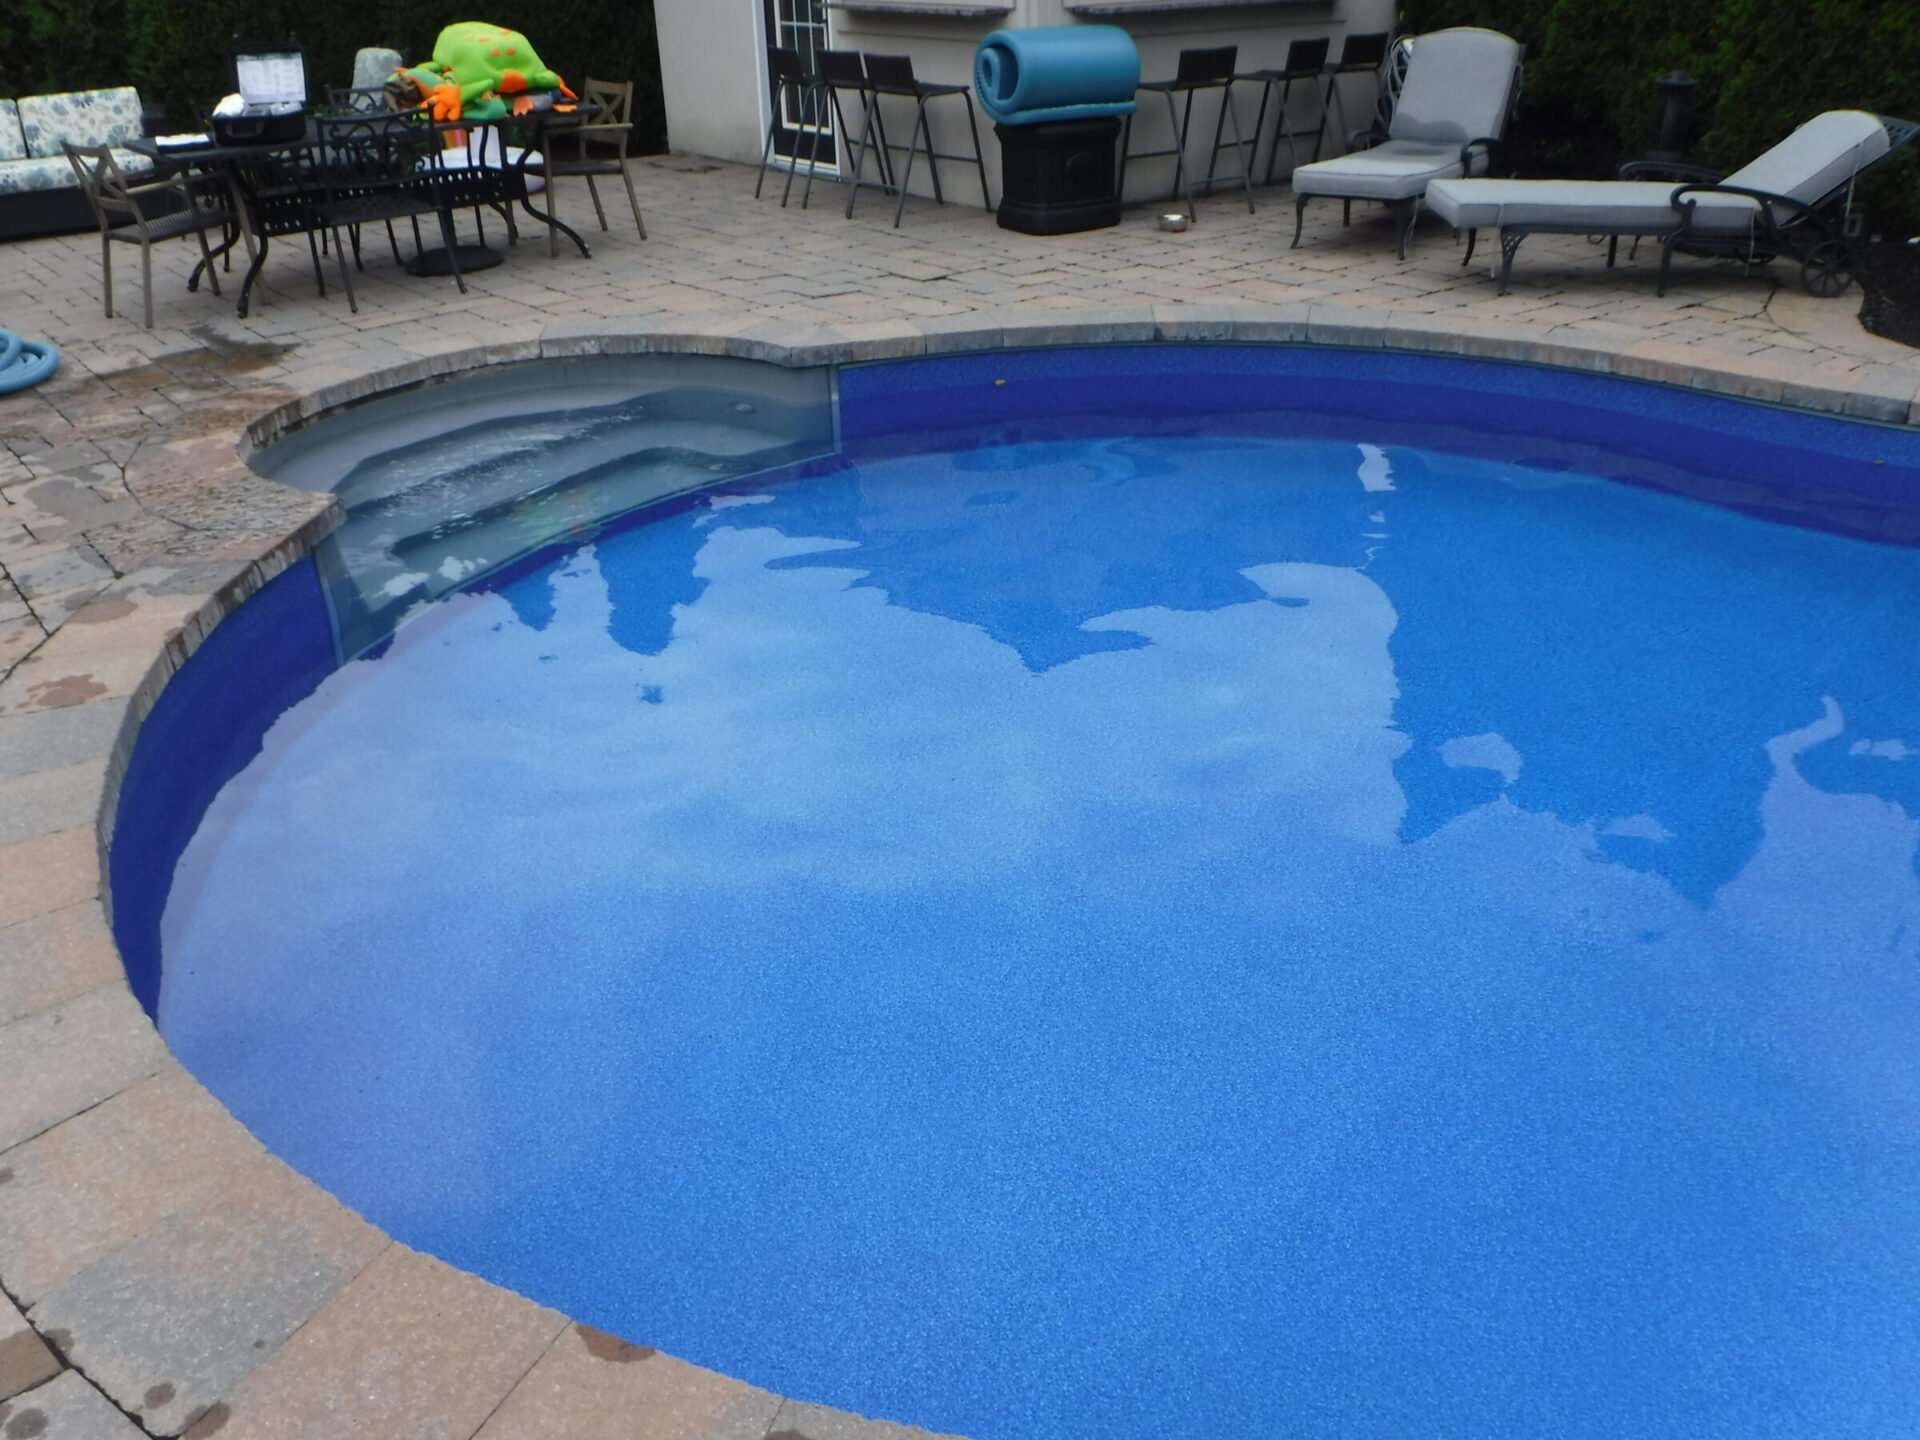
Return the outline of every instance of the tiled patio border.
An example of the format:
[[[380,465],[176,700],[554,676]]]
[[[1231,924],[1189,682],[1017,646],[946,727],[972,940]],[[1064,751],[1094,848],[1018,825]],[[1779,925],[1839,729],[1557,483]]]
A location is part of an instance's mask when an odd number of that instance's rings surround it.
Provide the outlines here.
[[[570,1440],[898,1440],[925,1433],[781,1398],[593,1330],[391,1240],[264,1151],[173,1059],[128,991],[104,917],[104,854],[120,778],[142,720],[170,676],[223,617],[338,524],[337,501],[267,483],[245,467],[242,454],[302,421],[359,398],[488,364],[544,357],[616,353],[726,354],[798,367],[1029,346],[1195,341],[1341,345],[1521,361],[1605,373],[1893,423],[1920,424],[1915,371],[1892,364],[1788,374],[1747,358],[1650,339],[1617,348],[1542,340],[1537,329],[1494,322],[1443,324],[1430,315],[1306,304],[1276,307],[1156,306],[1103,311],[972,313],[951,319],[866,323],[844,329],[761,321],[692,326],[667,314],[546,328],[539,338],[454,351],[299,394],[261,386],[203,406],[189,432],[141,450],[127,465],[127,485],[145,508],[184,525],[189,539],[105,588],[0,683],[0,808],[23,815],[29,837],[0,846],[0,1403],[0,1433],[125,1440],[142,1434],[205,1437],[566,1437]],[[1847,326],[1861,349],[1852,317],[1815,306],[1778,317],[1789,327]]]

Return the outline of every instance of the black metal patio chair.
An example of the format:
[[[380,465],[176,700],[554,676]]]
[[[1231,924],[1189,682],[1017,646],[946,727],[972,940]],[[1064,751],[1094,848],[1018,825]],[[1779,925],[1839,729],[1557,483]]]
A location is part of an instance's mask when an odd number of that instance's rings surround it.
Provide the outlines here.
[[[1261,99],[1253,131],[1253,150],[1255,161],[1269,103],[1277,97],[1275,133],[1265,173],[1265,184],[1274,183],[1278,152],[1283,140],[1289,149],[1290,169],[1298,163],[1298,140],[1312,138],[1311,161],[1319,159],[1326,118],[1327,96],[1323,85],[1330,42],[1327,37],[1291,41],[1283,66],[1251,72],[1238,78],[1262,86]],[[1301,129],[1288,129],[1291,92],[1296,84],[1306,84],[1316,103],[1312,126]]]
[[[799,52],[789,47],[768,47],[769,76],[773,87],[767,132],[753,198],[760,199],[788,102],[792,101],[792,112],[801,122],[794,128],[796,136],[804,132],[808,142],[807,164],[810,177],[816,161],[819,135],[824,116],[820,112],[821,78],[808,68]],[[782,209],[788,204],[800,160],[797,137],[794,153],[790,158],[781,198]]]
[[[1181,50],[1173,79],[1141,82],[1139,90],[1164,96],[1174,141],[1171,149],[1131,153],[1132,113],[1127,116],[1122,138],[1120,186],[1124,194],[1126,168],[1136,160],[1172,157],[1175,162],[1175,182],[1172,195],[1184,198],[1188,217],[1198,219],[1193,195],[1196,183],[1210,192],[1215,183],[1241,182],[1250,214],[1254,211],[1250,160],[1232,101],[1232,88],[1236,79],[1237,45]],[[1208,90],[1219,90],[1221,107],[1206,175],[1195,181],[1190,177],[1185,158],[1195,95]],[[1222,128],[1231,119],[1240,167],[1235,174],[1219,174],[1215,168],[1222,142]],[[1175,96],[1184,96],[1184,106],[1177,106]]]
[[[858,115],[868,114],[871,95],[864,57],[857,51],[822,49],[816,55],[814,72],[822,105],[822,119],[829,110],[832,115],[837,164],[842,179],[847,179],[849,153],[853,132],[847,124],[841,97],[848,94],[855,100]],[[875,123],[880,142],[873,150],[882,185],[890,193],[893,186],[891,148],[886,137],[884,116],[875,111]],[[810,163],[806,185],[803,189],[802,209],[808,208],[816,167]]]
[[[936,163],[942,158],[957,163],[973,163],[978,170],[985,209],[993,209],[979,139],[977,120],[969,86],[920,81],[915,77],[910,57],[902,55],[864,54],[868,88],[867,110],[854,165],[845,216],[851,218],[860,186],[863,160],[880,120],[880,101],[886,97],[908,98],[915,101],[915,119],[910,141],[907,150],[906,169],[892,188],[898,195],[893,226],[898,229],[903,217],[914,164],[923,138],[937,204],[946,202]],[[965,103],[973,146],[973,155],[941,154],[935,150],[927,110],[930,100],[959,96]],[[882,150],[888,148],[883,128],[877,132]]]
[[[432,214],[439,218],[452,273],[462,294],[467,288],[459,269],[452,205],[476,203],[469,197],[456,197],[443,181],[438,128],[422,111],[395,114],[324,116],[316,118],[318,142],[312,169],[321,193],[312,206],[316,221],[330,232],[351,309],[357,314],[357,303],[346,253],[350,244],[355,268],[363,268],[358,231],[364,225]],[[348,230],[348,244],[342,243],[341,229]]]
[[[1338,134],[1345,136],[1350,130],[1340,83],[1341,77],[1354,74],[1369,74],[1376,77],[1375,95],[1369,98],[1367,111],[1370,125],[1378,118],[1379,78],[1393,42],[1392,32],[1384,31],[1345,35],[1339,58],[1326,67],[1328,102],[1323,108],[1321,140],[1316,142],[1316,159],[1319,144],[1323,142],[1326,122],[1337,115]]]

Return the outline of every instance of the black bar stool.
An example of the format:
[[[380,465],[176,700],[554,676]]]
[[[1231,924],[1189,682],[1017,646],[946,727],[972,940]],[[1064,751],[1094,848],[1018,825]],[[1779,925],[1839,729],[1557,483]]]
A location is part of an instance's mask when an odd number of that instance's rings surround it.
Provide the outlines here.
[[[1253,136],[1255,158],[1270,98],[1278,88],[1276,128],[1265,176],[1266,185],[1274,182],[1278,150],[1283,139],[1289,148],[1290,168],[1297,166],[1297,141],[1309,137],[1314,140],[1310,159],[1318,161],[1326,116],[1327,98],[1321,83],[1330,49],[1330,38],[1292,41],[1283,67],[1252,72],[1242,78],[1262,85],[1261,101]],[[1308,84],[1316,101],[1317,114],[1311,128],[1288,130],[1288,114],[1291,86],[1299,81]]]
[[[1327,68],[1328,101],[1323,107],[1321,135],[1323,140],[1326,120],[1337,109],[1339,116],[1340,133],[1344,145],[1348,131],[1348,124],[1339,83],[1340,76],[1358,73],[1373,73],[1375,77],[1386,60],[1391,40],[1391,32],[1370,32],[1345,35],[1340,59]]]
[[[808,70],[798,50],[786,47],[768,47],[769,74],[773,84],[772,105],[761,166],[754,193],[754,199],[760,198],[778,133],[782,127],[782,111],[789,97],[793,100],[793,113],[801,119],[795,135],[802,129],[808,130],[808,173],[811,180],[817,152],[819,129],[817,123],[809,125],[809,114],[817,122],[825,117],[817,114],[816,98],[821,86],[820,78]],[[796,139],[795,152],[791,157],[781,201],[782,209],[787,205],[800,158]]]
[[[850,92],[856,97],[862,116],[869,114],[872,96],[863,56],[857,51],[823,49],[817,53],[815,74],[819,93],[825,103],[821,119],[825,120],[824,109],[832,109],[838,163],[844,174],[847,170],[851,137],[840,98],[843,92]],[[877,119],[880,142],[877,152],[882,187],[890,192],[893,188],[893,176],[883,117]],[[803,192],[803,210],[809,206],[814,173],[811,168]],[[857,180],[857,170],[850,178]]]
[[[1121,186],[1124,193],[1126,166],[1133,160],[1170,157],[1176,159],[1175,193],[1184,197],[1188,215],[1197,219],[1192,182],[1186,165],[1185,154],[1195,94],[1200,90],[1221,90],[1221,113],[1216,122],[1216,132],[1207,174],[1199,182],[1210,191],[1213,184],[1238,180],[1243,184],[1250,214],[1254,210],[1250,164],[1232,100],[1232,86],[1236,78],[1237,44],[1223,47],[1181,50],[1174,79],[1140,83],[1139,91],[1163,94],[1175,139],[1174,149],[1129,154],[1133,115],[1128,114],[1122,140]],[[1233,125],[1235,146],[1241,163],[1239,173],[1222,175],[1215,170],[1224,127],[1230,117]],[[1175,107],[1175,94],[1185,94],[1184,110]]]
[[[915,125],[907,149],[907,169],[893,188],[898,195],[893,227],[898,228],[902,220],[912,172],[920,140],[924,138],[937,203],[946,203],[936,164],[939,159],[977,165],[985,208],[993,208],[987,185],[974,108],[969,86],[919,81],[914,76],[911,57],[867,53],[863,55],[869,95],[868,108],[853,173],[846,214],[851,218],[858,192],[863,161],[880,116],[880,101],[883,96],[910,98],[916,101]],[[940,154],[935,150],[926,111],[929,100],[958,95],[965,101],[974,151],[973,156]],[[877,133],[883,153],[888,148],[883,127]]]

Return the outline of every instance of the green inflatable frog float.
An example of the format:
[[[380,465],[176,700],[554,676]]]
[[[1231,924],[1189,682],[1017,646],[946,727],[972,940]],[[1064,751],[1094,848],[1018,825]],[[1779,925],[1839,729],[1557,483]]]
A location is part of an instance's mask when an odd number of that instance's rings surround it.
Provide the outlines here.
[[[535,92],[555,92],[571,101],[573,93],[557,74],[546,67],[524,35],[510,28],[483,22],[458,22],[440,31],[430,62],[396,72],[393,83],[400,90],[412,89],[418,103],[428,105],[435,120],[491,120],[507,113],[524,114],[532,107]]]

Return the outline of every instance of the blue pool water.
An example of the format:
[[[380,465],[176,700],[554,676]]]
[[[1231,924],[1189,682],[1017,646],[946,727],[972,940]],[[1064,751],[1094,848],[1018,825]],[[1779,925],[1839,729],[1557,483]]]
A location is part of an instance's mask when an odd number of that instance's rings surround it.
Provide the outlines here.
[[[1913,642],[1920,550],[1765,521],[1597,475],[1643,463],[1606,452],[1394,426],[1047,426],[1004,420],[931,455],[895,443],[695,500],[435,604],[279,717],[183,851],[164,914],[156,1013],[179,1056],[274,1150],[404,1240],[595,1323],[776,1390],[987,1440],[1274,1435],[1884,1436],[1920,1428],[1920,712]]]

